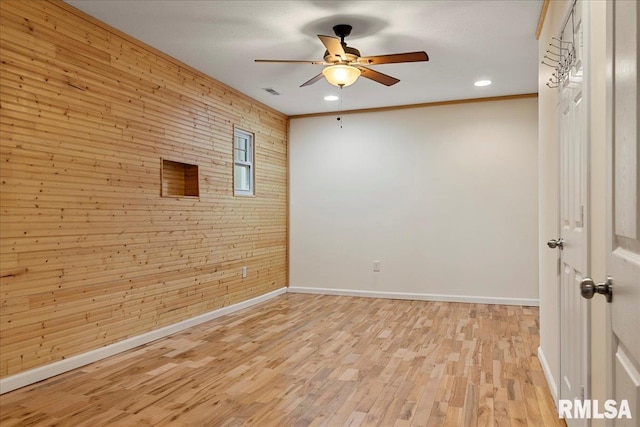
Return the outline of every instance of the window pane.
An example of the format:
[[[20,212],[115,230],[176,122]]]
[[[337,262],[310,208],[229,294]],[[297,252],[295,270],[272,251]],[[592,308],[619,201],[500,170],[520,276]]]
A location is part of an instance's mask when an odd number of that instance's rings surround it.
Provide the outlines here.
[[[249,166],[235,164],[235,190],[242,190],[247,191],[251,190],[250,185],[251,170]]]
[[[248,139],[242,136],[235,136],[234,143],[234,152],[235,160],[242,161],[248,161],[247,150],[248,152]]]
[[[247,146],[247,139],[241,136],[236,136],[235,139],[235,147],[236,149],[245,150],[246,152]]]
[[[234,151],[235,151],[235,160],[238,161],[248,161],[247,151],[246,151],[239,149],[236,148]]]

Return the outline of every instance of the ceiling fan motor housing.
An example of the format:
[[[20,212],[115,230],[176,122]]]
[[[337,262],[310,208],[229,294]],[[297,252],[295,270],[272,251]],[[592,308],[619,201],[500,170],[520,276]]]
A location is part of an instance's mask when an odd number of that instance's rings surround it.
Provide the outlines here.
[[[346,54],[347,60],[345,61],[340,61],[337,57],[332,55],[327,51],[325,51],[324,60],[330,63],[347,63],[356,62],[361,55],[359,50],[355,48],[344,45],[343,44],[343,48]]]

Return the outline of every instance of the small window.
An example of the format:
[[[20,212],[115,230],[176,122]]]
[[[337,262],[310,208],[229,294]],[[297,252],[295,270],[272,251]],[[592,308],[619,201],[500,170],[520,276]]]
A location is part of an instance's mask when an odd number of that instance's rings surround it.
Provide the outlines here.
[[[234,195],[254,195],[254,137],[251,133],[238,129],[234,129]]]

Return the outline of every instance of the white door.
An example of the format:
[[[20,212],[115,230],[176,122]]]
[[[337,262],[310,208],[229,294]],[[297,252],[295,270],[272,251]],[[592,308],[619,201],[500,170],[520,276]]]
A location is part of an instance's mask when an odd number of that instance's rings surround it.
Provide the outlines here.
[[[608,36],[607,45],[608,71],[607,76],[608,116],[607,127],[609,155],[608,207],[608,245],[607,274],[611,277],[613,293],[608,312],[610,318],[608,370],[608,398],[616,400],[620,406],[624,398],[629,404],[632,419],[622,418],[610,420],[609,426],[640,426],[640,145],[638,137],[638,116],[640,112],[638,92],[638,22],[640,18],[640,8],[635,0],[608,2],[607,19]]]
[[[580,283],[588,272],[588,210],[587,165],[588,157],[587,84],[583,81],[587,72],[584,54],[588,52],[583,35],[585,31],[585,19],[582,1],[578,1],[570,13],[561,36],[562,42],[557,42],[562,55],[573,55],[574,59],[559,87],[560,103],[560,233],[563,243],[560,260],[560,370],[559,399],[581,400],[588,396],[588,388],[589,304],[580,295]],[[587,425],[585,420],[567,420],[569,427]]]

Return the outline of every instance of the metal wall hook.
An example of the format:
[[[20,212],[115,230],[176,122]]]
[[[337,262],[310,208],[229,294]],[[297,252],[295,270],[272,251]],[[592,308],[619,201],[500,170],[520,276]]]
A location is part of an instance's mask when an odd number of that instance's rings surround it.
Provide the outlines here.
[[[561,43],[569,44],[573,44],[572,40],[571,42],[569,41],[565,41],[554,36],[550,37],[554,40],[555,40]]]
[[[552,36],[549,45],[549,49],[545,52],[550,55],[544,55],[541,64],[554,68],[555,72],[545,85],[550,88],[557,88],[562,85],[570,83],[571,77],[571,72],[576,62],[577,58],[575,44],[575,35],[571,32],[571,41],[567,41],[563,40],[568,22],[571,20],[572,30],[574,30],[573,23],[573,17],[575,5],[575,0],[574,1],[571,11],[563,25],[563,30],[559,33],[560,37]]]

